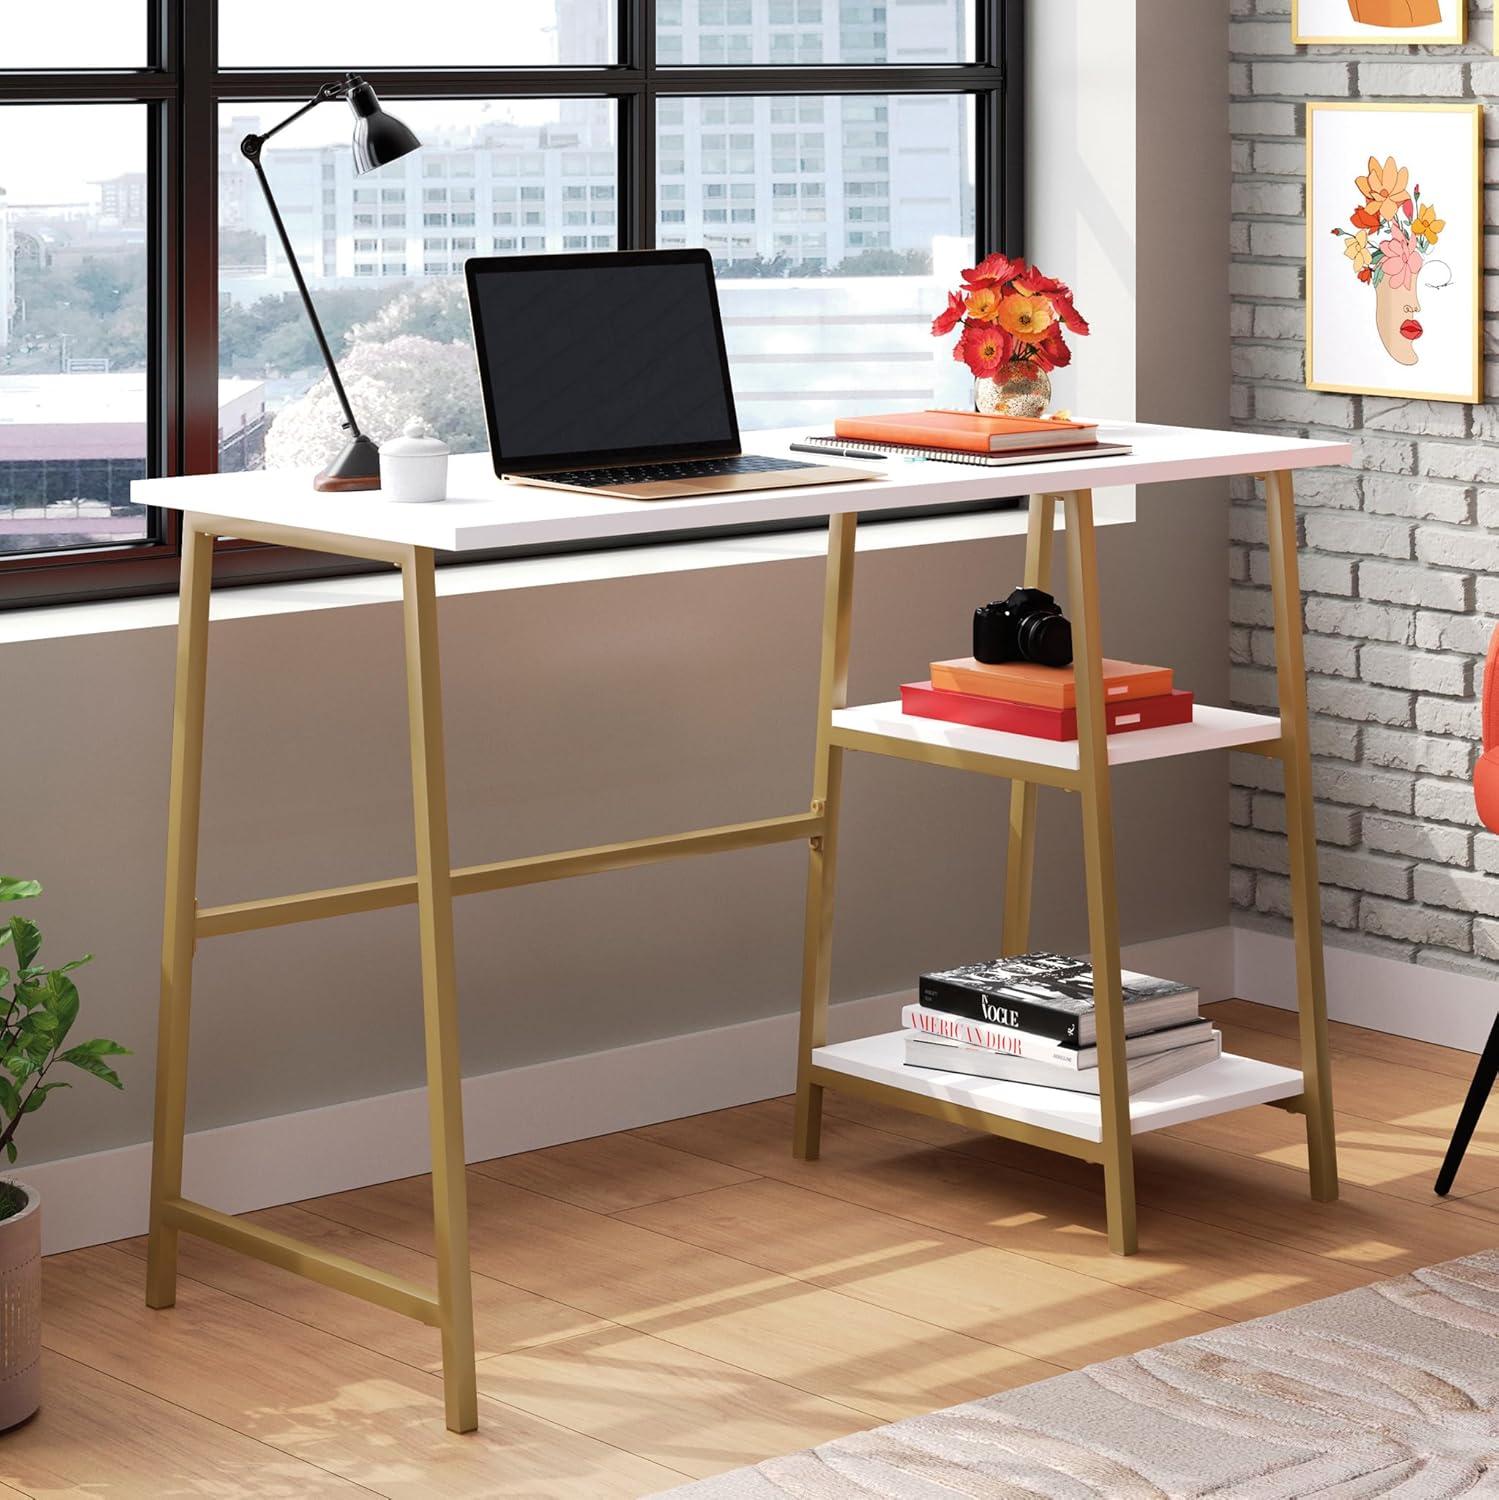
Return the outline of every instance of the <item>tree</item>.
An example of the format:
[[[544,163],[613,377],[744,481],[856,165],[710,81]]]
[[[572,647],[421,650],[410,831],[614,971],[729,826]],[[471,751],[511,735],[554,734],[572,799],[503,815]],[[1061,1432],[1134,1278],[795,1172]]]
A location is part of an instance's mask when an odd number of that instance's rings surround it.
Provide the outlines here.
[[[421,420],[455,452],[483,451],[488,445],[476,364],[470,345],[403,334],[386,340],[356,343],[340,362],[340,372],[362,429],[379,444],[397,435],[412,417]],[[322,465],[338,453],[347,440],[332,383],[324,376],[304,395],[277,412],[266,438],[266,462],[269,467]]]

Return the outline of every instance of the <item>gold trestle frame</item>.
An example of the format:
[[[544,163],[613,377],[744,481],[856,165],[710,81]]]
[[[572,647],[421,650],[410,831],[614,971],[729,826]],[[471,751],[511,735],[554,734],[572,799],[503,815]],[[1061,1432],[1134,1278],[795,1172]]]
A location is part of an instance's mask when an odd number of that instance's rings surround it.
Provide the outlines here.
[[[805,838],[809,851],[794,1150],[808,1160],[818,1155],[823,1089],[831,1088],[955,1121],[1103,1165],[1110,1247],[1123,1255],[1136,1249],[1133,1169],[1124,1067],[1116,897],[1091,493],[1077,492],[1031,500],[1025,581],[1044,587],[1050,576],[1055,506],[1062,503],[1079,679],[1079,770],[1065,771],[834,730],[831,714],[847,700],[856,516],[834,516],[830,523],[813,785],[809,810],[781,817],[457,869],[450,863],[433,552],[429,549],[198,514],[185,515],[175,691],[147,1282],[148,1306],[170,1308],[176,1297],[178,1236],[188,1232],[405,1314],[441,1330],[447,1427],[471,1432],[478,1422],[451,903],[457,896]],[[1082,795],[1090,937],[1098,975],[1103,1141],[1094,1143],[820,1069],[811,1055],[826,1039],[843,752],[860,748],[1013,779],[1002,943],[1006,952],[1024,951],[1028,940],[1038,784],[1062,787]],[[182,1197],[182,1180],[193,956],[198,939],[410,904],[418,907],[431,1141],[437,1286],[434,1292]],[[388,562],[401,570],[417,869],[413,876],[199,909],[196,900],[211,569],[215,537],[226,535]],[[1338,1194],[1332,1123],[1291,476],[1267,477],[1282,735],[1272,744],[1252,747],[1285,763],[1305,1092],[1280,1106],[1306,1115],[1313,1197],[1327,1201]]]
[[[832,712],[846,705],[854,556],[854,516],[837,518],[831,535],[824,600],[823,651],[813,799],[828,820],[824,836],[812,841],[809,865],[794,1150],[804,1160],[818,1156],[823,1090],[831,1089],[943,1119],[1102,1165],[1109,1245],[1116,1254],[1133,1254],[1138,1247],[1132,1147],[1123,1029],[1115,859],[1102,672],[1101,628],[1092,493],[1080,491],[1031,497],[1024,579],[1028,586],[1049,587],[1058,506],[1065,523],[1065,561],[1076,656],[1079,764],[1074,772],[833,726]],[[811,1054],[826,1042],[836,849],[843,751],[863,750],[1012,780],[1001,945],[1007,955],[1029,947],[1038,785],[1078,792],[1081,799],[1087,909],[1098,1006],[1102,1141],[1097,1143],[817,1066]],[[1279,739],[1242,748],[1281,760],[1285,773],[1304,1092],[1275,1105],[1306,1118],[1312,1198],[1335,1200],[1338,1190],[1328,1067],[1325,994],[1302,644],[1301,603],[1291,474],[1265,475],[1281,724]]]

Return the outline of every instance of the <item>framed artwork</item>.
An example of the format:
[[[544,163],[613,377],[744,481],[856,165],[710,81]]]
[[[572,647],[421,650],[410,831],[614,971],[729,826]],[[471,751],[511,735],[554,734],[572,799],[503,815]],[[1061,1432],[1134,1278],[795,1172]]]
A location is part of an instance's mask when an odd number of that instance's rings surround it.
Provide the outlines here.
[[[1466,41],[1467,0],[1292,0],[1292,39],[1294,44],[1357,44],[1361,45],[1462,44]]]
[[[1475,403],[1482,399],[1482,106],[1475,104],[1312,103],[1307,106],[1307,387],[1313,390]]]

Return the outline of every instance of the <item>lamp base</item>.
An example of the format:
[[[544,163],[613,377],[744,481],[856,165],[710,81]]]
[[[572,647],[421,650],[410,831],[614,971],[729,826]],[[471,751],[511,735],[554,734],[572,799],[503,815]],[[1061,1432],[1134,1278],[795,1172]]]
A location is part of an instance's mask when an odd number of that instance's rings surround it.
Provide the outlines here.
[[[354,438],[338,456],[313,480],[313,489],[323,492],[365,491],[379,489],[380,483],[379,448],[368,436],[361,434]]]

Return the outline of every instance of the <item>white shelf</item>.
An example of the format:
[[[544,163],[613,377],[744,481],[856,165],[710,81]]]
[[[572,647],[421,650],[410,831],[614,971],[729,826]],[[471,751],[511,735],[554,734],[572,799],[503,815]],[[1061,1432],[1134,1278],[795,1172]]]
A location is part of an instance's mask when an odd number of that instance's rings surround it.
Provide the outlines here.
[[[1100,1106],[1097,1097],[1075,1092],[914,1067],[904,1063],[904,1030],[813,1049],[812,1060],[821,1069],[895,1087],[913,1094],[963,1105],[993,1116],[1032,1125],[1093,1142],[1102,1141]],[[1132,1132],[1138,1134],[1242,1108],[1296,1096],[1305,1089],[1301,1072],[1227,1053],[1205,1066],[1131,1096]]]
[[[1079,749],[1077,741],[1053,741],[905,714],[899,701],[834,710],[831,720],[835,731],[874,736],[914,746],[944,747],[1006,760],[1072,771],[1079,769]],[[1191,723],[1109,735],[1108,742],[1109,762],[1120,765],[1277,740],[1281,732],[1280,719],[1231,709],[1197,705]],[[889,753],[900,754],[899,746],[892,746]]]

